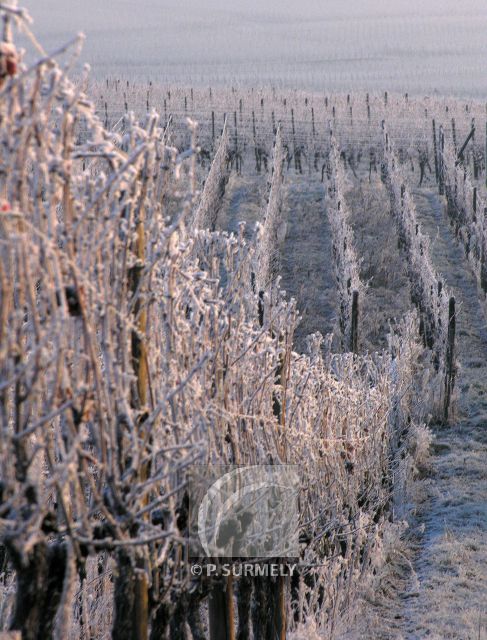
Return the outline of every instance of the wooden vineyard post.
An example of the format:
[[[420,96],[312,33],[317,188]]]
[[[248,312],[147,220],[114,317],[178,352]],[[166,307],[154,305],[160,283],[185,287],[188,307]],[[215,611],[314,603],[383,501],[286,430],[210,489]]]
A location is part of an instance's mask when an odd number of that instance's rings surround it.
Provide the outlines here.
[[[438,163],[438,151],[437,147],[436,128],[436,124],[434,118],[432,122],[433,136],[433,144],[434,154],[435,172],[435,176],[437,184],[438,184],[439,180]]]
[[[252,126],[253,136],[254,150],[256,162],[256,170],[260,175],[261,169],[261,164],[260,151],[257,146],[257,139],[256,126],[255,111],[252,111]]]
[[[142,183],[138,209],[135,220],[135,236],[132,249],[137,262],[128,270],[128,280],[131,293],[133,297],[137,296],[133,307],[133,316],[135,327],[131,332],[131,352],[132,364],[136,380],[136,389],[132,392],[132,406],[139,411],[138,426],[140,441],[145,441],[145,421],[147,414],[149,375],[145,340],[147,329],[147,312],[142,298],[143,288],[143,277],[146,255],[146,242],[144,200],[147,190],[149,175],[146,158],[146,165],[140,176]],[[117,559],[119,574],[115,581],[115,613],[112,634],[114,638],[129,637],[133,640],[147,640],[149,620],[149,585],[146,570],[146,562],[144,556],[122,547],[118,550]],[[149,462],[141,463],[139,471],[139,481],[144,482],[148,479],[150,471]]]
[[[132,335],[132,354],[137,380],[138,403],[141,410],[145,408],[147,404],[148,372],[146,346],[144,342],[147,328],[147,314],[139,298],[134,307],[134,315],[137,320],[138,333],[134,331]],[[149,586],[146,573],[144,569],[144,558],[136,558],[137,566],[139,570],[135,575],[135,616],[136,640],[146,640],[148,636],[148,624],[149,614],[148,591]],[[145,224],[143,206],[139,210],[139,219],[136,226],[136,255],[138,264],[134,271],[133,286],[134,296],[139,289],[145,258]],[[145,464],[141,471],[142,480],[146,481],[149,474],[149,468]]]
[[[273,633],[276,640],[286,640],[287,621],[286,610],[286,578],[281,575],[278,579],[276,597],[276,604],[274,612],[273,629]]]
[[[296,141],[296,134],[294,114],[294,110],[295,109],[291,108],[291,121],[292,127],[293,145],[293,149],[295,169],[297,172],[302,173],[301,168],[300,157],[300,153],[297,148]]]
[[[479,176],[479,160],[475,150],[475,128],[476,130],[475,122],[475,118],[472,118],[471,125],[472,129],[474,133],[472,139],[472,151],[473,169],[474,179],[477,180]]]
[[[350,347],[350,351],[355,354],[358,354],[358,331],[359,309],[359,295],[358,291],[354,290],[352,296],[352,303],[351,326]]]
[[[135,593],[135,612],[136,640],[146,640],[148,636],[149,605],[148,600],[149,593],[148,592],[149,587],[147,577],[144,569],[143,562],[137,561],[138,568],[141,573],[136,574]]]
[[[475,158],[475,118],[472,118],[472,132],[473,130],[472,139],[472,153],[473,171],[473,175],[476,181],[478,176],[477,173],[477,161]]]
[[[223,582],[214,583],[209,595],[208,604],[209,632],[209,636],[210,640],[235,640],[234,622],[233,585],[233,579],[230,575],[226,580],[226,589]]]
[[[449,301],[447,349],[446,356],[445,386],[444,407],[444,422],[447,423],[449,417],[451,398],[455,382],[455,376],[456,372],[455,365],[455,345],[456,323],[455,298],[451,297]]]
[[[235,166],[237,174],[240,174],[241,167],[240,166],[238,148],[238,134],[237,117],[237,113],[235,110],[234,115],[234,142],[235,162]]]
[[[145,336],[147,325],[147,313],[143,308],[139,297],[134,306],[134,316],[136,320],[138,331],[132,331],[132,354],[133,364],[137,379],[138,404],[141,409],[145,407],[147,403],[148,374],[146,349],[143,338],[140,336]],[[141,279],[145,257],[145,229],[142,206],[139,215],[139,219],[136,224],[136,233],[135,250],[137,261],[137,265],[131,269],[132,289],[132,293],[136,295],[140,286]]]
[[[482,291],[487,294],[487,244],[485,238],[482,245],[481,256],[481,271],[480,280]],[[487,225],[487,207],[483,210],[484,220],[484,225]]]
[[[251,620],[251,608],[253,584],[253,578],[243,575],[239,577],[238,586],[237,610],[238,614],[238,625],[237,636],[238,640],[249,640],[250,636]]]
[[[276,583],[270,581],[268,585],[270,590],[269,596],[271,600],[272,619],[271,624],[271,637],[277,640],[285,640],[287,627],[286,590],[287,578],[283,576],[279,576]],[[280,356],[280,364],[277,381],[281,387],[281,402],[274,396],[274,414],[278,420],[283,433],[286,428],[286,383],[289,360],[289,345],[286,345],[285,355]],[[283,461],[287,459],[287,453],[285,442],[281,453]]]
[[[438,166],[439,188],[439,195],[444,195],[445,190],[444,185],[444,171],[443,167],[444,157],[443,159],[444,151],[444,145],[445,141],[443,128],[440,124],[439,133],[439,139]]]

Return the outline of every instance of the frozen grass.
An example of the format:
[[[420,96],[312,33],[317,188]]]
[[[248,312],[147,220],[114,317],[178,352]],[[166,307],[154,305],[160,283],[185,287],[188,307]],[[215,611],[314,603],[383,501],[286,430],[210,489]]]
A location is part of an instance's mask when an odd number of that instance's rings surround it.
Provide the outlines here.
[[[296,343],[299,349],[304,349],[307,335],[318,331],[325,335],[337,330],[337,296],[332,265],[331,231],[326,210],[324,186],[319,180],[312,181],[307,177],[297,176],[289,181],[286,200],[288,233],[282,251],[282,286],[289,296],[296,299],[301,319],[296,331]]]
[[[383,348],[388,328],[395,325],[410,310],[410,288],[405,269],[405,264],[398,249],[398,241],[396,229],[389,212],[389,203],[388,196],[377,174],[373,173],[371,183],[367,177],[362,177],[347,194],[357,250],[361,258],[361,277],[368,287],[361,327],[364,332],[365,347],[371,350]]]

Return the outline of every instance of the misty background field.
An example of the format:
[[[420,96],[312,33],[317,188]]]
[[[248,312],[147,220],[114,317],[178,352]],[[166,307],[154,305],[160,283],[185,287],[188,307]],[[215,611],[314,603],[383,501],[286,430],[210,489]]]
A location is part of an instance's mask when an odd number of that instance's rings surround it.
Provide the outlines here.
[[[193,0],[170,1],[166,0],[86,0],[80,3],[71,3],[64,0],[33,0],[29,5],[39,37],[48,50],[81,30],[88,36],[82,60],[92,64],[92,73],[101,79],[109,75],[190,85],[268,85],[315,89],[350,91],[358,89],[460,94],[480,97],[487,93],[487,75],[483,66],[487,51],[487,4],[480,0],[394,0],[304,0],[300,2],[281,1]]]

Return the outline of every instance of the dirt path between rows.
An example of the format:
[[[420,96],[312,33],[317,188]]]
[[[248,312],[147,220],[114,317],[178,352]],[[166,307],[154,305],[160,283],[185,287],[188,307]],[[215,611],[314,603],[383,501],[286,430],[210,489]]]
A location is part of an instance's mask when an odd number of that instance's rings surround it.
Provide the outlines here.
[[[449,428],[435,428],[430,473],[423,483],[424,495],[416,514],[418,545],[413,564],[417,580],[414,588],[404,595],[404,634],[406,638],[477,639],[487,638],[487,492],[487,325],[477,294],[476,278],[469,269],[462,248],[456,243],[444,214],[444,202],[432,190],[416,190],[414,194],[420,222],[431,240],[431,258],[458,302],[457,334],[458,356],[461,368],[457,381],[458,401],[457,418]]]
[[[246,221],[246,237],[250,238],[254,231],[256,221],[262,222],[265,211],[268,175],[264,174],[258,175],[239,175],[232,171],[226,189],[218,219],[218,225],[220,229],[237,234],[240,222]]]
[[[305,336],[319,331],[323,336],[335,330],[337,310],[336,289],[333,270],[331,232],[326,210],[324,185],[319,181],[306,177],[297,176],[286,181],[286,195],[284,207],[284,216],[287,222],[287,230],[285,242],[281,250],[281,286],[286,292],[288,298],[295,298],[302,319],[296,330],[295,347],[299,352],[305,350]]]
[[[354,629],[343,637],[364,640],[487,640],[487,634],[487,460],[487,325],[477,293],[476,280],[469,268],[462,248],[455,240],[445,215],[443,201],[432,189],[414,189],[418,217],[424,232],[430,237],[432,261],[457,301],[457,352],[460,368],[457,380],[457,403],[456,416],[449,427],[432,426],[433,440],[430,459],[421,479],[414,484],[414,503],[409,506],[409,526],[404,547],[398,546],[377,592],[366,599],[363,616],[359,616]]]

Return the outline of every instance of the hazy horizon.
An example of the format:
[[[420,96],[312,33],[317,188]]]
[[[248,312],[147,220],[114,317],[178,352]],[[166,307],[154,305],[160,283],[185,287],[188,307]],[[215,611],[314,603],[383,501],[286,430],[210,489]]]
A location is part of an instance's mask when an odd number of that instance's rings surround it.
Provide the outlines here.
[[[138,77],[172,83],[215,84],[271,84],[314,89],[325,85],[333,89],[381,89],[482,95],[487,92],[487,77],[484,60],[487,53],[487,4],[476,0],[469,0],[461,4],[452,0],[432,0],[425,6],[417,0],[349,0],[346,6],[337,1],[304,0],[299,3],[250,0],[243,5],[235,0],[183,0],[178,3],[164,0],[140,0],[136,3],[125,0],[85,0],[82,6],[65,0],[31,0],[26,6],[35,20],[34,29],[41,42],[50,50],[82,31],[87,35],[82,61],[91,63],[94,76]]]

